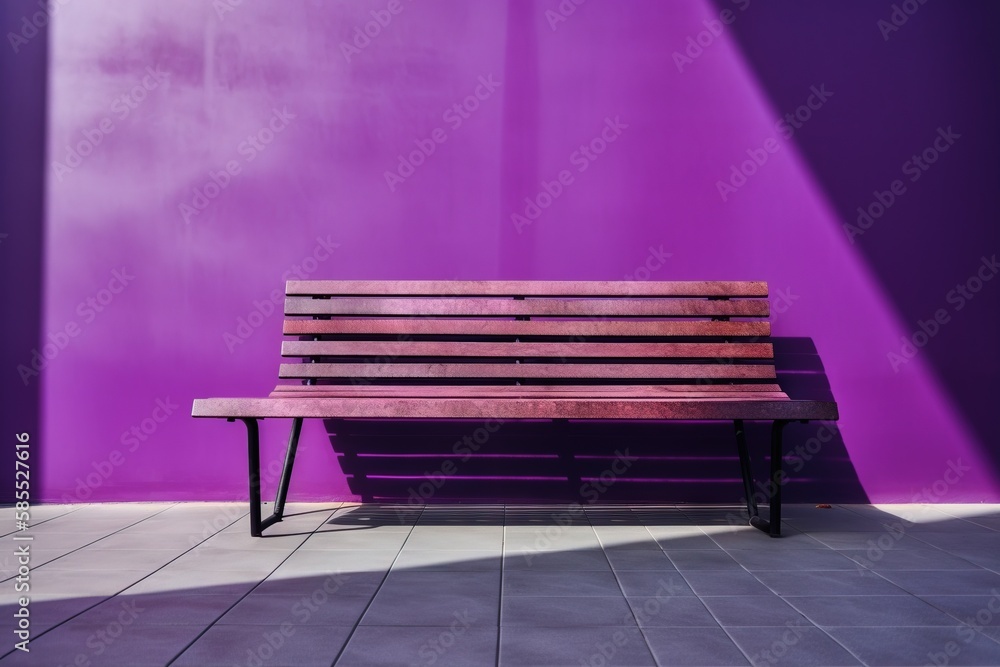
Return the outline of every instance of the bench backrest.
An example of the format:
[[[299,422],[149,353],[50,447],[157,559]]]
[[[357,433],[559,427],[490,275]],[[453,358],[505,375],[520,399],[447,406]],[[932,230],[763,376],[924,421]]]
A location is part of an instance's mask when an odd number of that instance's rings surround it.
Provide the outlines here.
[[[750,384],[773,383],[775,377],[766,282],[430,281],[318,281],[288,281],[282,356],[301,358],[301,363],[282,363],[280,378],[305,380],[310,384]]]

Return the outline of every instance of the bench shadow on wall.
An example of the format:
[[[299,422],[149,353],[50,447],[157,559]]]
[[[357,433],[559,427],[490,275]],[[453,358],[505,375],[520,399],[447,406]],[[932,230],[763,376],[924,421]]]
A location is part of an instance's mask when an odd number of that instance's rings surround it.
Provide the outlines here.
[[[471,421],[435,421],[325,420],[325,426],[352,493],[365,502],[471,502],[544,503],[549,502],[610,503],[739,503],[743,496],[732,422],[651,422],[511,421],[507,423]],[[786,502],[868,502],[835,423],[790,424],[785,431],[786,470],[791,478],[785,488]],[[812,338],[773,338],[779,382],[792,399],[834,400],[824,368]],[[755,478],[762,485],[767,476],[770,422],[746,424]]]

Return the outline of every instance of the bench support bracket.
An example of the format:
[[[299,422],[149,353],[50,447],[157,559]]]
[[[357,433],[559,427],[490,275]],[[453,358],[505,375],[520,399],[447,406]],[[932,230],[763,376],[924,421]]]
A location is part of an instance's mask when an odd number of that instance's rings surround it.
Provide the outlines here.
[[[272,514],[262,520],[261,511],[260,448],[258,418],[240,418],[246,426],[248,434],[248,457],[250,517],[250,531],[252,536],[260,537],[263,530],[282,519],[303,419],[294,417]]]
[[[759,514],[754,492],[754,485],[743,421],[738,420],[734,421],[738,450],[750,524],[774,537],[780,537],[781,507],[781,490],[786,478],[783,468],[782,433],[789,420],[775,420],[772,426],[771,437],[770,466],[771,470],[768,482],[765,488],[769,503],[769,519],[763,519]]]

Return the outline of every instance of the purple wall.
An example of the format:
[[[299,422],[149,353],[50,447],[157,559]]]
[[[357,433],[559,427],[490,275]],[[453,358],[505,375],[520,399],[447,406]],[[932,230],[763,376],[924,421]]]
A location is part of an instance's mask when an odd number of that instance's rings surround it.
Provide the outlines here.
[[[42,387],[44,465],[41,496],[49,500],[237,499],[245,496],[243,427],[188,417],[193,397],[266,394],[275,382],[281,318],[270,299],[288,278],[758,279],[771,283],[777,337],[812,337],[841,410],[840,433],[861,487],[872,501],[999,501],[996,436],[982,429],[983,412],[955,388],[973,386],[996,406],[999,281],[987,282],[960,309],[948,290],[969,281],[998,248],[987,221],[996,208],[973,189],[995,169],[994,113],[968,111],[997,60],[967,44],[953,52],[963,25],[987,25],[966,8],[929,3],[885,40],[877,22],[892,10],[868,4],[837,24],[813,10],[780,17],[754,2],[556,2],[244,2],[219,15],[226,2],[64,4],[53,23],[51,46],[44,331],[50,356],[40,377],[25,376],[27,387]],[[353,497],[321,424],[307,424],[292,497],[301,499]],[[849,239],[843,226],[898,178],[906,191],[864,234]],[[961,135],[915,183],[901,165],[951,125]],[[946,321],[913,358],[892,366],[888,356],[940,309]],[[525,205],[564,171],[566,186],[538,216]],[[841,29],[852,40],[817,51],[806,36]],[[822,480],[827,473],[822,451],[803,468],[802,477]],[[284,437],[285,424],[266,421],[263,433],[273,444]],[[431,154],[412,170],[399,159],[422,147]],[[815,426],[795,427],[792,449],[817,433]],[[928,74],[910,72],[914,52]],[[777,123],[798,108],[801,121]],[[579,150],[593,141],[599,155]],[[265,464],[280,455],[268,446]],[[872,82],[872,66],[886,77]]]

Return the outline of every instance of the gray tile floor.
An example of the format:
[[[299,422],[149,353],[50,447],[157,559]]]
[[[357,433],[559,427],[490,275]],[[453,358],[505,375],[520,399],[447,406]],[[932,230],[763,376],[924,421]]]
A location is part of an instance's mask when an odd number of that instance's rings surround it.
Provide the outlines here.
[[[250,538],[243,504],[44,505],[33,510],[31,553],[30,654],[14,650],[13,626],[4,631],[1,664],[61,665],[298,666],[325,665],[570,665],[1000,665],[1000,506],[942,505],[787,507],[783,539],[774,540],[742,524],[738,509],[686,507],[362,506],[334,504],[292,504],[289,517],[258,539]],[[18,598],[13,509],[0,507],[0,604],[5,625],[12,626]]]

